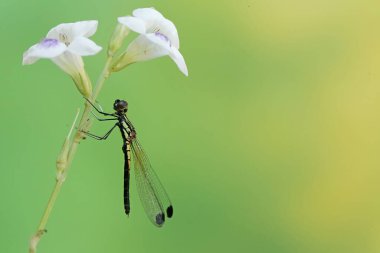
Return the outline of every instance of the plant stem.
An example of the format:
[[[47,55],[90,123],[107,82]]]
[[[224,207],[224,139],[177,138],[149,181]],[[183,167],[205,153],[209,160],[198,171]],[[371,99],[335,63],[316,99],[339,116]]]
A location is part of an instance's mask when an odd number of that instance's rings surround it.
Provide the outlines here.
[[[113,59],[113,57],[112,56],[108,56],[106,61],[105,66],[98,80],[96,85],[95,90],[92,95],[92,101],[95,101],[99,94],[99,93],[103,86],[105,80],[109,77],[110,73],[110,66]],[[88,104],[87,102],[86,104]]]
[[[91,105],[86,101],[84,110],[82,116],[70,147],[69,148],[66,161],[60,175],[57,176],[56,182],[40,222],[38,228],[36,232],[30,241],[29,248],[29,253],[35,253],[39,242],[42,236],[46,231],[46,226],[57,197],[66,178],[68,170],[69,169],[77,150],[78,145],[84,136],[84,132],[87,132],[90,128],[91,124],[89,116],[91,111]],[[101,74],[100,75],[96,85],[95,90],[92,95],[91,101],[95,101],[101,90],[106,79],[109,77],[110,73],[109,69],[112,61],[112,56],[108,56],[106,63]]]

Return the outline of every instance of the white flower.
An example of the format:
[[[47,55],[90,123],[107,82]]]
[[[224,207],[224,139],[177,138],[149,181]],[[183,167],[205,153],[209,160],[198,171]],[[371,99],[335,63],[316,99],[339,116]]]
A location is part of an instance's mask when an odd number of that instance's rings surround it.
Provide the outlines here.
[[[115,63],[112,70],[114,71],[118,71],[130,64],[135,62],[144,61],[167,55],[176,63],[181,72],[187,76],[188,74],[187,66],[183,57],[179,51],[179,40],[177,30],[174,24],[163,16],[160,12],[152,8],[141,8],[133,11],[133,16],[118,17],[118,22],[126,26],[131,30],[140,34],[135,40],[131,42],[127,49]]]
[[[81,56],[93,55],[99,52],[102,48],[89,39],[88,38],[96,32],[98,21],[92,20],[94,21],[83,21],[72,23],[67,23],[61,24],[51,29],[43,40],[29,48],[23,55],[23,65],[32,64],[41,58],[45,58],[50,59],[64,71],[71,76],[82,94],[87,97],[91,92],[91,85],[87,75],[84,69],[84,64]]]

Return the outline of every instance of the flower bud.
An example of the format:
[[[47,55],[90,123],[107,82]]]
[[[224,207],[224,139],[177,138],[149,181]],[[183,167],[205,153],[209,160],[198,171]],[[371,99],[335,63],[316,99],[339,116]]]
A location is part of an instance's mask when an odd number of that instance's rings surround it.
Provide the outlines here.
[[[56,162],[57,173],[56,177],[57,181],[63,181],[65,178],[65,171],[67,167],[68,163],[68,157],[70,146],[70,137],[73,130],[75,126],[75,124],[78,118],[80,111],[78,107],[77,112],[75,118],[73,122],[70,130],[62,146],[61,151],[58,156]]]
[[[119,23],[118,23],[113,33],[109,43],[108,50],[108,56],[113,56],[116,51],[122,46],[124,40],[129,33],[129,28]]]
[[[56,179],[58,180],[62,179],[62,177],[67,166],[68,157],[69,145],[70,142],[68,136],[65,140],[60,153],[56,161],[57,174]]]

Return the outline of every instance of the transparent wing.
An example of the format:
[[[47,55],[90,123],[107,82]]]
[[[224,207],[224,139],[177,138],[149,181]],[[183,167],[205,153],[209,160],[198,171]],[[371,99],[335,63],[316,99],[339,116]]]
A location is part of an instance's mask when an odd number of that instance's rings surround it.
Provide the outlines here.
[[[135,174],[138,193],[144,209],[148,217],[154,225],[161,227],[165,221],[165,213],[168,218],[171,218],[173,214],[173,208],[167,193],[161,183],[158,177],[151,166],[148,158],[141,146],[137,138],[134,138],[131,143],[132,156],[134,161],[134,170]]]

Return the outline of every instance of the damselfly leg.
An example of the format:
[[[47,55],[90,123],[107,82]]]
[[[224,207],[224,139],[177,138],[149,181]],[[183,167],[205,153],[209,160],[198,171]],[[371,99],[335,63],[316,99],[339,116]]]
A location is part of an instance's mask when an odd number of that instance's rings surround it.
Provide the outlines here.
[[[106,140],[115,128],[118,125],[116,124],[103,136],[98,136],[89,132],[83,132],[83,133],[92,138],[98,140]]]

